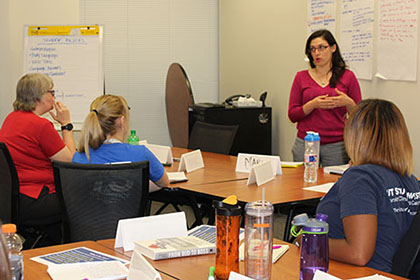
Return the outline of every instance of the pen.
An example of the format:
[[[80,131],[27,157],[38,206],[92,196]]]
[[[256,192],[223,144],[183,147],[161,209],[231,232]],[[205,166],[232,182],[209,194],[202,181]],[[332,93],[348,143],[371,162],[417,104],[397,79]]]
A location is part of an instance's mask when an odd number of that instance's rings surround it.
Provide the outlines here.
[[[337,175],[342,175],[342,173],[334,172],[330,172],[330,174]]]

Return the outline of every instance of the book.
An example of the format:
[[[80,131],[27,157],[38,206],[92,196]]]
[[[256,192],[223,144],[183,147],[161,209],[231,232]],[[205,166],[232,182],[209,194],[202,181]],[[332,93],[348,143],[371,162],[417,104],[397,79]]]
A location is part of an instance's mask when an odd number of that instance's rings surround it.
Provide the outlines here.
[[[272,257],[272,263],[274,263],[289,249],[289,245],[279,244],[273,244]],[[242,243],[239,248],[239,260],[242,261],[244,260],[245,253],[244,252],[245,245],[246,244]]]
[[[169,238],[155,239],[156,240],[136,241],[135,244],[135,250],[148,257],[154,260],[173,258],[206,254],[212,254],[216,252],[216,245],[194,236],[182,236],[180,237]]]
[[[349,164],[344,164],[346,165],[329,166],[323,168],[324,173],[332,174],[341,175],[349,168]]]
[[[188,236],[193,236],[197,237],[214,244],[216,245],[216,234],[217,236],[216,230],[216,226],[212,225],[200,225],[188,231]],[[240,241],[244,239],[244,229],[240,227],[239,240]]]

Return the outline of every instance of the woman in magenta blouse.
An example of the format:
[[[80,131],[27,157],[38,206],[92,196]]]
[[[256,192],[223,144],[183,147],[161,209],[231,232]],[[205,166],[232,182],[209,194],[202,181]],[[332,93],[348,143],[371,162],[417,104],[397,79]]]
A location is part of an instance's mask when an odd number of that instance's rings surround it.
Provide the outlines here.
[[[343,140],[344,123],[347,115],[361,99],[360,87],[354,73],[347,69],[336,41],[329,30],[318,30],[310,35],[306,43],[305,51],[310,63],[310,69],[297,72],[290,93],[288,116],[292,122],[297,122],[298,131],[296,140],[292,150],[294,161],[303,161],[304,153],[304,138],[307,131],[314,131],[319,133],[321,139],[320,162],[321,166],[339,165],[348,163],[349,159],[346,153]]]

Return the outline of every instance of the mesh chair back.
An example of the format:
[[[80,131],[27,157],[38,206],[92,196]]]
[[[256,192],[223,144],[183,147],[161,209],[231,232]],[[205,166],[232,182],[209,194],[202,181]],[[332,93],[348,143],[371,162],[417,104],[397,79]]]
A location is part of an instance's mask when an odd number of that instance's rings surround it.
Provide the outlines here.
[[[419,208],[415,217],[414,217],[409,229],[404,236],[400,242],[399,246],[396,252],[393,257],[392,268],[392,273],[400,276],[412,279],[420,279],[420,216],[420,210]]]
[[[218,153],[225,154],[229,154],[238,129],[238,125],[223,125],[213,124],[197,121],[196,121],[193,126],[189,139],[188,149],[201,149],[202,151]]]
[[[64,242],[70,242],[114,238],[116,231],[118,220],[123,219],[144,216],[147,210],[149,183],[149,161],[135,163],[106,165],[53,162],[54,177],[58,196],[62,206],[64,227]]]
[[[5,143],[0,142],[0,206],[0,218],[3,223],[12,223],[19,224],[18,218],[19,196],[19,184],[17,172],[15,166],[8,149]]]

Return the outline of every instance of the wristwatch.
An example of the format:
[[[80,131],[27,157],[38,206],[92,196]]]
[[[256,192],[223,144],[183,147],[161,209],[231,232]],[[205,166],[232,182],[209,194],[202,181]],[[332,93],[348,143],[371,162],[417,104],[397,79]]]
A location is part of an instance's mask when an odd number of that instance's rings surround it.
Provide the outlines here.
[[[72,131],[73,129],[73,124],[71,123],[69,123],[63,126],[61,126],[61,130],[63,131],[64,130]]]

